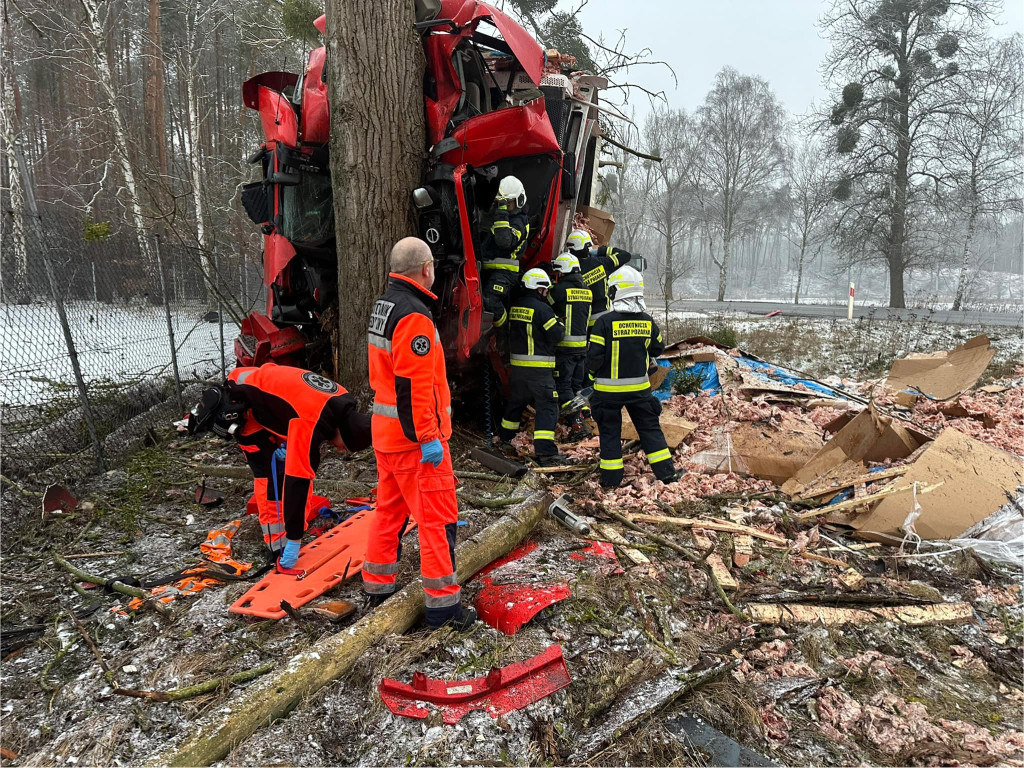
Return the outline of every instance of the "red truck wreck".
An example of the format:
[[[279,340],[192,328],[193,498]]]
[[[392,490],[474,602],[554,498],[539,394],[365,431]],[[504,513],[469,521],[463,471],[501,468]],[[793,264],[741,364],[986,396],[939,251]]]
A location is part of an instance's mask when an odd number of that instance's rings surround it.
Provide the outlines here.
[[[500,179],[511,173],[527,188],[531,238],[522,259],[524,269],[552,260],[560,251],[578,210],[590,205],[600,139],[598,93],[607,84],[604,78],[561,70],[575,61],[544,50],[521,26],[500,10],[476,0],[417,1],[417,17],[425,54],[424,105],[428,143],[423,184],[410,192],[419,234],[430,246],[435,258],[437,304],[435,312],[450,371],[455,374],[489,351],[480,342],[488,327],[482,312],[481,288],[476,255],[493,220],[492,206]],[[261,165],[261,179],[243,187],[242,202],[249,217],[262,228],[266,312],[254,312],[244,320],[234,348],[240,365],[258,365],[269,361],[330,370],[330,330],[321,327],[321,317],[337,299],[337,267],[328,148],[330,124],[324,46],[311,51],[303,75],[274,71],[250,78],[243,86],[244,103],[258,112],[266,140],[248,160]],[[314,24],[322,34],[326,29],[323,15]]]

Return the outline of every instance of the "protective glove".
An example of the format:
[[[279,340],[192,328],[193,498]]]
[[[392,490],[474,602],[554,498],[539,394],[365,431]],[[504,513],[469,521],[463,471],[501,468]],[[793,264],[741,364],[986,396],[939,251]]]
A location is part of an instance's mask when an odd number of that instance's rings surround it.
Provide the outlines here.
[[[283,568],[294,568],[298,560],[301,545],[300,541],[287,540],[285,547],[279,561],[279,565]]]
[[[444,453],[443,446],[438,438],[429,442],[421,444],[421,459],[420,463],[430,463],[436,468],[440,466],[444,458]]]

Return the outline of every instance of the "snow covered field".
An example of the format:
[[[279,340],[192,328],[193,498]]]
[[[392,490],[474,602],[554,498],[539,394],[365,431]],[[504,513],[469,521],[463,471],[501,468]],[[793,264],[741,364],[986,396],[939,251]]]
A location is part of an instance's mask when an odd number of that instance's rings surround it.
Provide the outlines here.
[[[86,383],[105,382],[129,383],[154,377],[172,376],[170,349],[163,306],[111,304],[88,302],[75,302],[67,305],[68,320]],[[6,407],[38,404],[74,387],[72,368],[55,307],[51,304],[13,305],[0,305],[0,403]],[[183,379],[212,375],[220,368],[219,325],[202,320],[207,308],[200,304],[172,307],[172,317],[180,372]],[[224,347],[227,367],[234,365],[233,342],[238,326],[226,320],[224,328]]]

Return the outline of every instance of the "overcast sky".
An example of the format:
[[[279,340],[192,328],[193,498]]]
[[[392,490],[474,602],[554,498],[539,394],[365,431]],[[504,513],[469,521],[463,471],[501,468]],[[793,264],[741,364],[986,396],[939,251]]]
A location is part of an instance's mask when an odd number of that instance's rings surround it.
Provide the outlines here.
[[[584,30],[593,37],[603,31],[606,40],[616,38],[618,29],[627,29],[628,49],[635,51],[648,46],[652,51],[652,58],[668,61],[678,77],[678,88],[665,67],[646,66],[634,68],[629,79],[655,91],[664,90],[670,106],[691,111],[699,106],[721,67],[731,65],[744,74],[756,74],[768,80],[788,110],[799,115],[806,112],[813,101],[824,102],[827,95],[821,85],[820,66],[829,45],[819,37],[818,20],[826,6],[824,0],[590,0],[581,13]],[[1024,1],[1008,0],[996,34],[1002,36],[1024,29]],[[636,101],[636,114],[641,117],[649,108],[646,96]]]

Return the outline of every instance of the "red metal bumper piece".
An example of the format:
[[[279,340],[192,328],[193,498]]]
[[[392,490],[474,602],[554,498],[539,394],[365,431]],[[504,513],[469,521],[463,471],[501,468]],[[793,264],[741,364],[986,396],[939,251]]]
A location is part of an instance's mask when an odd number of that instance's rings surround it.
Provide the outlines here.
[[[506,564],[522,558],[538,548],[537,542],[531,540],[515,548],[507,555],[486,566],[478,575],[484,586],[477,594],[474,605],[482,621],[508,635],[512,635],[542,610],[570,596],[571,592],[568,583],[535,586],[527,584],[495,584],[488,574]]]
[[[552,645],[536,657],[501,668],[494,668],[485,676],[466,681],[446,681],[430,679],[420,672],[414,673],[411,686],[392,679],[382,679],[377,689],[384,703],[393,714],[419,719],[428,717],[430,710],[421,704],[433,704],[441,711],[444,724],[454,725],[469,711],[484,710],[494,718],[525,707],[568,686],[571,680],[560,645]]]

